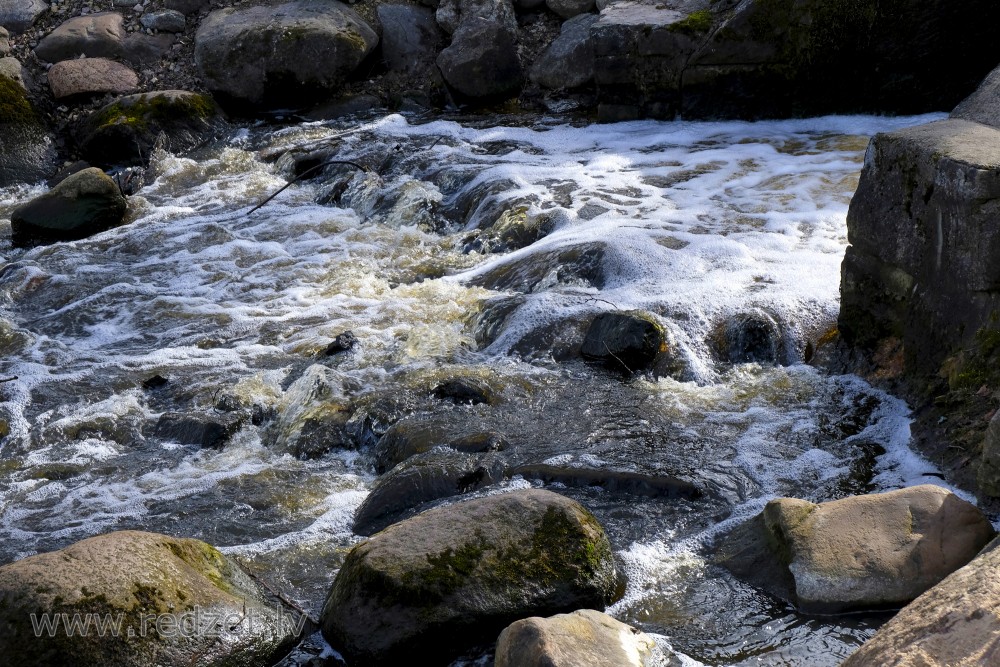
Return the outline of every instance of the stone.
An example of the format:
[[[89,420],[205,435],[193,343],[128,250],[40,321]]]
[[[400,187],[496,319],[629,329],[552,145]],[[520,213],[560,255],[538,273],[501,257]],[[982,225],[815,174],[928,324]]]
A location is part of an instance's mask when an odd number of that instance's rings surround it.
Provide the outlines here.
[[[995,540],[982,554],[929,590],[901,610],[843,663],[841,667],[923,667],[931,665],[946,665],[950,667],[975,667],[998,664],[1000,657],[1000,584],[996,574],[1000,566],[1000,550]]]
[[[594,78],[594,65],[595,53],[590,33],[593,26],[598,20],[599,16],[586,14],[570,19],[563,24],[560,34],[536,60],[530,71],[531,80],[546,88],[555,89],[570,89],[580,87],[592,82]]]
[[[0,0],[0,26],[15,34],[23,33],[30,28],[41,15],[49,9],[49,4],[43,0]]]
[[[441,447],[411,457],[393,468],[375,482],[369,494],[355,513],[353,531],[360,535],[370,535],[403,518],[407,511],[431,501],[466,494],[501,481],[504,476],[504,460],[496,453],[468,454]]]
[[[180,12],[185,15],[193,14],[198,12],[209,5],[210,0],[166,0],[164,3],[164,8]]]
[[[0,58],[0,140],[2,144],[0,151],[0,187],[21,183],[32,183],[43,181],[55,169],[56,155],[52,141],[29,97],[25,85],[25,72],[19,61],[13,58]]]
[[[691,500],[701,497],[702,493],[701,489],[691,482],[668,475],[652,475],[636,472],[616,470],[612,468],[586,468],[549,464],[526,464],[510,468],[507,472],[508,476],[520,476],[529,480],[539,480],[547,484],[560,484],[567,487],[589,488],[600,487],[607,492],[657,498],[681,498]]]
[[[517,27],[511,0],[451,0],[438,8],[438,21],[452,36],[451,44],[438,54],[437,63],[447,84],[458,93],[466,97],[492,99],[510,97],[519,93],[524,80],[522,67],[517,52]],[[457,24],[451,19],[441,20],[446,7],[457,7]]]
[[[565,19],[570,19],[593,10],[595,6],[595,0],[546,0],[545,4],[553,12]]]
[[[7,30],[0,26],[0,57],[8,56],[11,52],[11,47],[9,41],[10,34]]]
[[[118,62],[104,58],[84,58],[80,59],[62,61],[53,65],[48,72],[48,82],[53,95],[57,100],[67,98],[105,93],[120,94],[134,92],[138,87],[138,76],[134,71]]]
[[[323,354],[329,356],[340,354],[351,350],[357,345],[358,340],[355,334],[351,331],[347,331],[337,335],[333,341],[325,348]]]
[[[501,434],[489,431],[462,432],[453,430],[451,424],[437,419],[416,416],[402,419],[389,427],[374,446],[375,470],[381,475],[411,457],[431,450],[442,445],[454,450],[465,453],[477,453],[502,450],[508,445]]]
[[[81,55],[91,58],[120,58],[123,53],[123,39],[125,34],[122,15],[114,12],[105,12],[68,19],[40,41],[34,51],[39,59],[46,62],[53,63],[77,58]]]
[[[1000,128],[1000,66],[989,73],[976,90],[968,97],[958,104],[951,114],[952,118],[976,122],[996,128]]]
[[[158,62],[168,54],[176,39],[175,35],[168,33],[164,33],[152,35],[141,32],[136,32],[128,35],[123,41],[123,59],[134,66],[151,65]]]
[[[642,311],[632,312],[608,312],[598,314],[590,324],[580,352],[585,359],[601,362],[611,367],[627,372],[638,372],[651,366],[659,353],[667,351],[667,341],[665,331],[653,315]]]
[[[991,524],[977,508],[939,486],[923,485],[880,494],[854,496],[819,504],[785,497],[769,502],[762,513],[725,538],[720,563],[740,577],[794,603],[801,610],[807,613],[836,613],[854,610],[894,608],[909,602],[970,561],[995,535]]]
[[[230,413],[213,414],[168,412],[160,416],[154,428],[153,435],[161,440],[213,449],[221,449],[244,423],[239,415]]]
[[[18,207],[11,213],[12,243],[18,247],[80,239],[119,225],[123,222],[127,207],[127,203],[113,180],[98,168],[88,168],[69,176],[50,191]]]
[[[376,8],[378,19],[382,26],[381,48],[384,61],[388,70],[405,73],[421,73],[434,66],[435,58],[441,47],[442,35],[431,9],[417,6],[380,4]]]
[[[604,267],[607,245],[601,242],[590,242],[568,247],[523,253],[510,260],[499,262],[491,268],[472,277],[468,282],[473,285],[497,291],[515,291],[525,293],[532,293],[554,284],[582,284],[600,289],[604,286],[606,278]]]
[[[498,639],[495,655],[495,667],[635,667],[652,667],[666,664],[666,658],[650,636],[599,611],[585,609],[546,618],[532,617],[517,621],[503,630]]]
[[[777,363],[787,361],[787,355],[781,329],[772,316],[762,311],[751,311],[730,316],[717,328],[711,341],[719,358],[732,364],[749,363]]]
[[[153,30],[172,33],[178,33],[183,32],[186,28],[186,21],[183,13],[172,9],[163,10],[145,13],[140,17],[140,23],[146,28]]]
[[[1000,497],[1000,410],[991,418],[985,434],[978,474],[978,481],[980,492],[993,497]]]
[[[157,664],[166,667],[184,667],[192,665],[272,664],[290,650],[304,626],[304,618],[266,591],[235,562],[204,542],[139,531],[121,531],[89,538],[58,551],[36,555],[0,567],[0,653],[9,667],[62,664],[83,667],[120,667]],[[56,633],[35,633],[30,619],[45,615],[67,621],[77,615],[95,614],[102,621],[107,618],[120,619],[119,632],[80,632],[70,638],[60,627]]]
[[[223,9],[212,12],[202,21],[195,38],[195,62],[205,85],[225,103],[262,108],[285,108],[315,104],[336,94],[347,78],[378,44],[378,35],[360,16],[347,6],[334,0],[294,0],[281,5]]]
[[[514,620],[532,615],[548,615],[583,608],[601,608],[613,600],[618,581],[610,545],[597,519],[576,502],[545,490],[522,490],[439,507],[393,525],[351,549],[330,590],[321,617],[323,636],[351,663],[379,666],[399,663],[419,654],[423,663],[445,663],[478,642],[488,641]]]
[[[73,132],[82,155],[93,164],[104,166],[131,164],[143,164],[152,154],[156,142],[161,141],[163,149],[179,154],[201,144],[223,125],[223,121],[212,98],[204,94],[178,90],[164,90],[120,97],[87,116]]]

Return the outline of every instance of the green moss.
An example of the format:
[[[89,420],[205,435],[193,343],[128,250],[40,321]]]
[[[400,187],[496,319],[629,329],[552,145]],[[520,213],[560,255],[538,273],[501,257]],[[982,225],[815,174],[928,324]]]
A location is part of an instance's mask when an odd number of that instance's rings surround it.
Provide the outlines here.
[[[991,387],[1000,387],[1000,329],[994,321],[975,332],[974,346],[960,353],[957,358],[945,363],[953,369],[950,374],[949,383],[952,389],[976,389],[984,385]]]
[[[692,13],[682,20],[670,25],[669,30],[692,36],[707,33],[712,27],[714,23],[714,14],[709,10],[701,10]]]
[[[0,124],[38,125],[41,121],[29,101],[26,92],[20,84],[5,76],[0,75]]]
[[[143,95],[133,103],[127,104],[118,101],[95,113],[91,123],[98,130],[117,125],[128,125],[142,131],[149,129],[150,125],[162,125],[177,121],[206,119],[215,114],[214,102],[207,95],[196,95],[170,99],[161,95],[150,97]]]
[[[232,568],[224,555],[215,548],[207,543],[192,539],[166,543],[166,545],[175,556],[189,565],[200,574],[210,580],[215,587],[232,595],[240,596],[240,592],[230,583],[229,578],[232,573]]]

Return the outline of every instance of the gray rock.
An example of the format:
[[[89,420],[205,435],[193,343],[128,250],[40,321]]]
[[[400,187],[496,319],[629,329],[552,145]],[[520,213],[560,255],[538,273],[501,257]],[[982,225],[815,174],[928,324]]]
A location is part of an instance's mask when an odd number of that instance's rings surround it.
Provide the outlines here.
[[[546,0],[546,6],[552,11],[565,19],[570,19],[581,14],[587,13],[593,10],[595,6],[595,0]]]
[[[352,9],[334,0],[295,0],[275,7],[232,8],[215,11],[203,20],[196,34],[195,61],[206,87],[230,101],[265,108],[285,108],[317,102],[334,94],[357,66],[376,46],[379,37]]]
[[[84,58],[80,59],[60,61],[53,65],[48,72],[48,82],[53,95],[57,100],[66,98],[104,93],[120,94],[131,93],[138,89],[139,78],[135,72],[123,64],[104,58]]]
[[[19,61],[13,58],[0,58],[0,140],[2,144],[0,151],[0,187],[18,183],[33,183],[44,180],[55,168],[56,154],[51,140],[37,112],[29,99],[25,86],[26,75]]]
[[[844,662],[842,667],[923,667],[929,665],[972,667],[998,664],[1000,660],[1000,618],[996,611],[1000,606],[1000,579],[995,575],[1000,567],[1000,552],[995,541],[976,558],[905,607],[882,627],[857,651]]]
[[[718,356],[723,360],[733,364],[744,363],[784,363],[793,361],[789,356],[780,326],[769,313],[761,311],[753,311],[732,315],[719,325],[713,335],[712,343]]]
[[[851,610],[889,608],[909,602],[970,561],[996,534],[988,520],[977,508],[939,486],[925,485],[885,493],[850,497],[817,505],[806,501],[787,498],[770,501],[761,514],[723,540],[721,564],[743,578],[795,603],[800,609],[808,613],[836,613]]]
[[[567,89],[579,87],[592,82],[594,78],[594,63],[595,53],[590,34],[591,28],[598,20],[599,16],[587,14],[573,18],[564,23],[560,34],[538,58],[530,71],[530,78],[541,86],[552,89]]]
[[[183,32],[186,28],[186,21],[183,13],[175,10],[167,9],[163,10],[145,13],[140,18],[140,22],[145,28],[163,32],[176,33]]]
[[[381,45],[383,58],[389,70],[404,73],[414,73],[423,72],[434,65],[434,61],[442,42],[442,37],[434,16],[434,12],[427,8],[408,5],[394,5],[380,4],[377,8],[377,15],[382,27]]]
[[[122,15],[118,13],[99,13],[70,19],[63,23],[41,40],[35,50],[36,56],[43,61],[53,63],[76,58],[82,55],[91,58],[118,58],[122,56],[123,50],[122,40],[125,34]]]
[[[667,350],[667,341],[664,329],[651,314],[639,311],[633,312],[608,312],[597,315],[591,323],[581,348],[581,354],[584,358],[602,362],[614,368],[627,372],[637,372],[651,366],[658,355]]]
[[[241,415],[230,413],[207,414],[203,413],[164,413],[158,420],[154,429],[154,436],[163,440],[188,445],[196,445],[203,448],[221,449],[243,424]]]
[[[559,284],[572,283],[582,283],[599,289],[604,286],[606,278],[604,264],[607,246],[600,242],[589,242],[575,246],[522,254],[518,258],[496,264],[495,267],[472,278],[470,284],[498,291],[514,291],[529,293],[538,291],[553,274]]]
[[[438,447],[407,459],[382,476],[373,486],[371,492],[355,513],[353,531],[360,535],[370,535],[403,518],[407,511],[434,500],[456,496],[474,491],[502,480],[504,475],[504,460],[495,453],[477,454],[468,454],[442,447]]]
[[[152,35],[140,32],[134,32],[123,39],[123,59],[134,66],[150,65],[156,63],[169,53],[171,47],[177,38],[172,34],[166,33]]]
[[[177,11],[185,15],[193,14],[201,10],[209,5],[210,0],[166,0],[164,3],[164,8]]]
[[[16,58],[10,57],[0,58],[0,77],[4,77],[16,83],[22,91],[27,92],[27,80],[28,76],[27,72],[20,62]]]
[[[1000,128],[1000,66],[991,72],[973,93],[959,104],[951,113],[951,117],[980,123],[996,128]]]
[[[609,492],[656,498],[673,498],[696,499],[702,495],[702,491],[694,483],[668,475],[653,475],[610,468],[585,468],[568,465],[540,464],[526,464],[510,468],[507,472],[508,476],[520,476],[529,480],[539,480],[547,484],[557,483],[569,487],[578,487],[587,488],[600,487]]]
[[[49,192],[18,207],[11,213],[12,242],[17,247],[83,238],[123,223],[127,205],[115,182],[100,169],[88,168],[69,176]]]
[[[43,0],[0,0],[0,25],[15,34],[22,33],[32,26],[41,14],[49,10],[49,4]]]
[[[472,98],[495,98],[516,95],[523,84],[523,71],[517,52],[517,29],[511,0],[451,0],[438,8],[438,21],[447,32],[454,25],[451,44],[438,55],[437,64],[448,85],[462,95]],[[458,7],[456,14],[457,24],[450,16],[443,21],[442,16],[446,7]]]
[[[375,468],[380,474],[386,472],[405,460],[443,445],[453,450],[465,453],[476,453],[502,450],[507,445],[501,434],[488,431],[466,432],[453,430],[446,421],[416,417],[399,420],[389,428],[375,445]]]
[[[650,636],[601,612],[586,609],[567,614],[560,614],[548,618],[534,617],[520,620],[507,627],[498,637],[495,655],[495,667],[631,667],[666,667],[667,659]]]
[[[205,542],[137,531],[121,531],[86,539],[62,550],[28,557],[0,568],[0,650],[8,667],[64,664],[82,667],[124,667],[155,664],[170,667],[272,664],[289,651],[302,629],[300,614],[277,599],[243,571],[238,564]],[[30,619],[45,614],[93,614],[101,618],[120,619],[120,633],[93,631],[68,636],[63,632],[35,634]],[[159,614],[174,614],[174,625],[156,625]]]
[[[993,497],[1000,497],[1000,410],[991,419],[985,434],[983,443],[982,452],[977,481],[981,492]]]
[[[1,26],[0,28],[0,57],[6,56],[11,53],[11,47],[9,41],[9,32]]]
[[[578,503],[547,491],[525,490],[438,507],[390,527],[351,549],[333,584],[322,612],[322,631],[327,640],[351,662],[373,666],[399,664],[418,654],[424,663],[443,663],[480,641],[488,641],[514,620],[535,614],[545,615],[607,605],[615,594],[617,578],[610,545],[598,521]]]

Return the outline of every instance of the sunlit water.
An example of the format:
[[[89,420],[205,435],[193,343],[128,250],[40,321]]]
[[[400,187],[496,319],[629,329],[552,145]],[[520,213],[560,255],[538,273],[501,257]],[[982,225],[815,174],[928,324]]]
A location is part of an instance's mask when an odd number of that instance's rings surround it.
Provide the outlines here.
[[[709,561],[713,539],[782,494],[818,500],[936,480],[932,467],[909,452],[906,406],[853,377],[828,377],[802,363],[807,349],[835,324],[847,208],[871,133],[929,120],[844,117],[757,123],[636,123],[579,127],[537,120],[525,127],[488,128],[441,121],[422,124],[393,115],[370,122],[245,130],[196,156],[155,156],[155,180],[131,200],[130,224],[85,240],[24,251],[0,247],[0,380],[0,416],[7,433],[0,446],[0,563],[52,549],[100,532],[136,528],[204,539],[219,545],[316,613],[344,555],[356,540],[351,519],[375,477],[369,446],[298,459],[305,420],[329,410],[358,411],[390,396],[403,406],[393,419],[436,420],[457,433],[481,429],[503,434],[518,461],[674,475],[706,491],[698,500],[635,497],[593,489],[557,489],[587,504],[605,524],[629,579],[626,595],[610,612],[645,629],[692,661],[715,665],[835,665],[885,620],[879,616],[808,618],[732,579]],[[680,363],[672,377],[630,379],[558,357],[593,313],[617,309],[650,310],[665,324]],[[269,416],[246,422],[222,450],[203,449],[156,438],[152,428],[164,411],[216,412],[225,404]],[[718,352],[718,334],[734,314],[762,318],[778,332],[776,363],[732,364]],[[493,405],[455,406],[430,396],[436,381],[462,373],[487,379],[498,395]],[[288,182],[294,160],[314,151],[366,167],[332,166],[290,188],[252,215],[249,209]],[[320,354],[336,335],[349,329],[360,339],[355,351],[331,358]],[[44,190],[27,186],[0,192],[0,219],[6,220],[13,205]],[[485,493],[540,484],[514,477]],[[158,374],[170,381],[159,389],[144,389],[141,382]]]

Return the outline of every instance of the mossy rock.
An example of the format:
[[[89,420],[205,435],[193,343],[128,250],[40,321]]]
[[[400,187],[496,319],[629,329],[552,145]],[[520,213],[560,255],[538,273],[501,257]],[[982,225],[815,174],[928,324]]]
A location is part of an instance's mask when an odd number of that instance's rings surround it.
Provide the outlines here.
[[[0,133],[3,137],[3,148],[0,152],[0,187],[21,182],[34,182],[44,179],[54,169],[55,153],[41,118],[32,104],[22,83],[6,74],[14,69],[0,67]],[[0,62],[13,63],[19,71],[20,65],[11,58],[3,58]]]
[[[290,649],[296,639],[297,615],[277,602],[234,562],[206,542],[137,531],[122,531],[90,538],[58,551],[37,555],[0,567],[0,651],[4,664],[13,667],[61,665],[114,667],[125,666],[243,666],[271,664]]]
[[[329,593],[322,614],[323,635],[353,664],[378,665],[400,664],[419,654],[425,663],[445,662],[479,642],[490,641],[513,620],[534,615],[549,615],[584,608],[602,608],[614,599],[618,581],[610,544],[600,524],[585,508],[568,498],[542,490],[523,490],[436,508],[390,527],[351,550]]]

